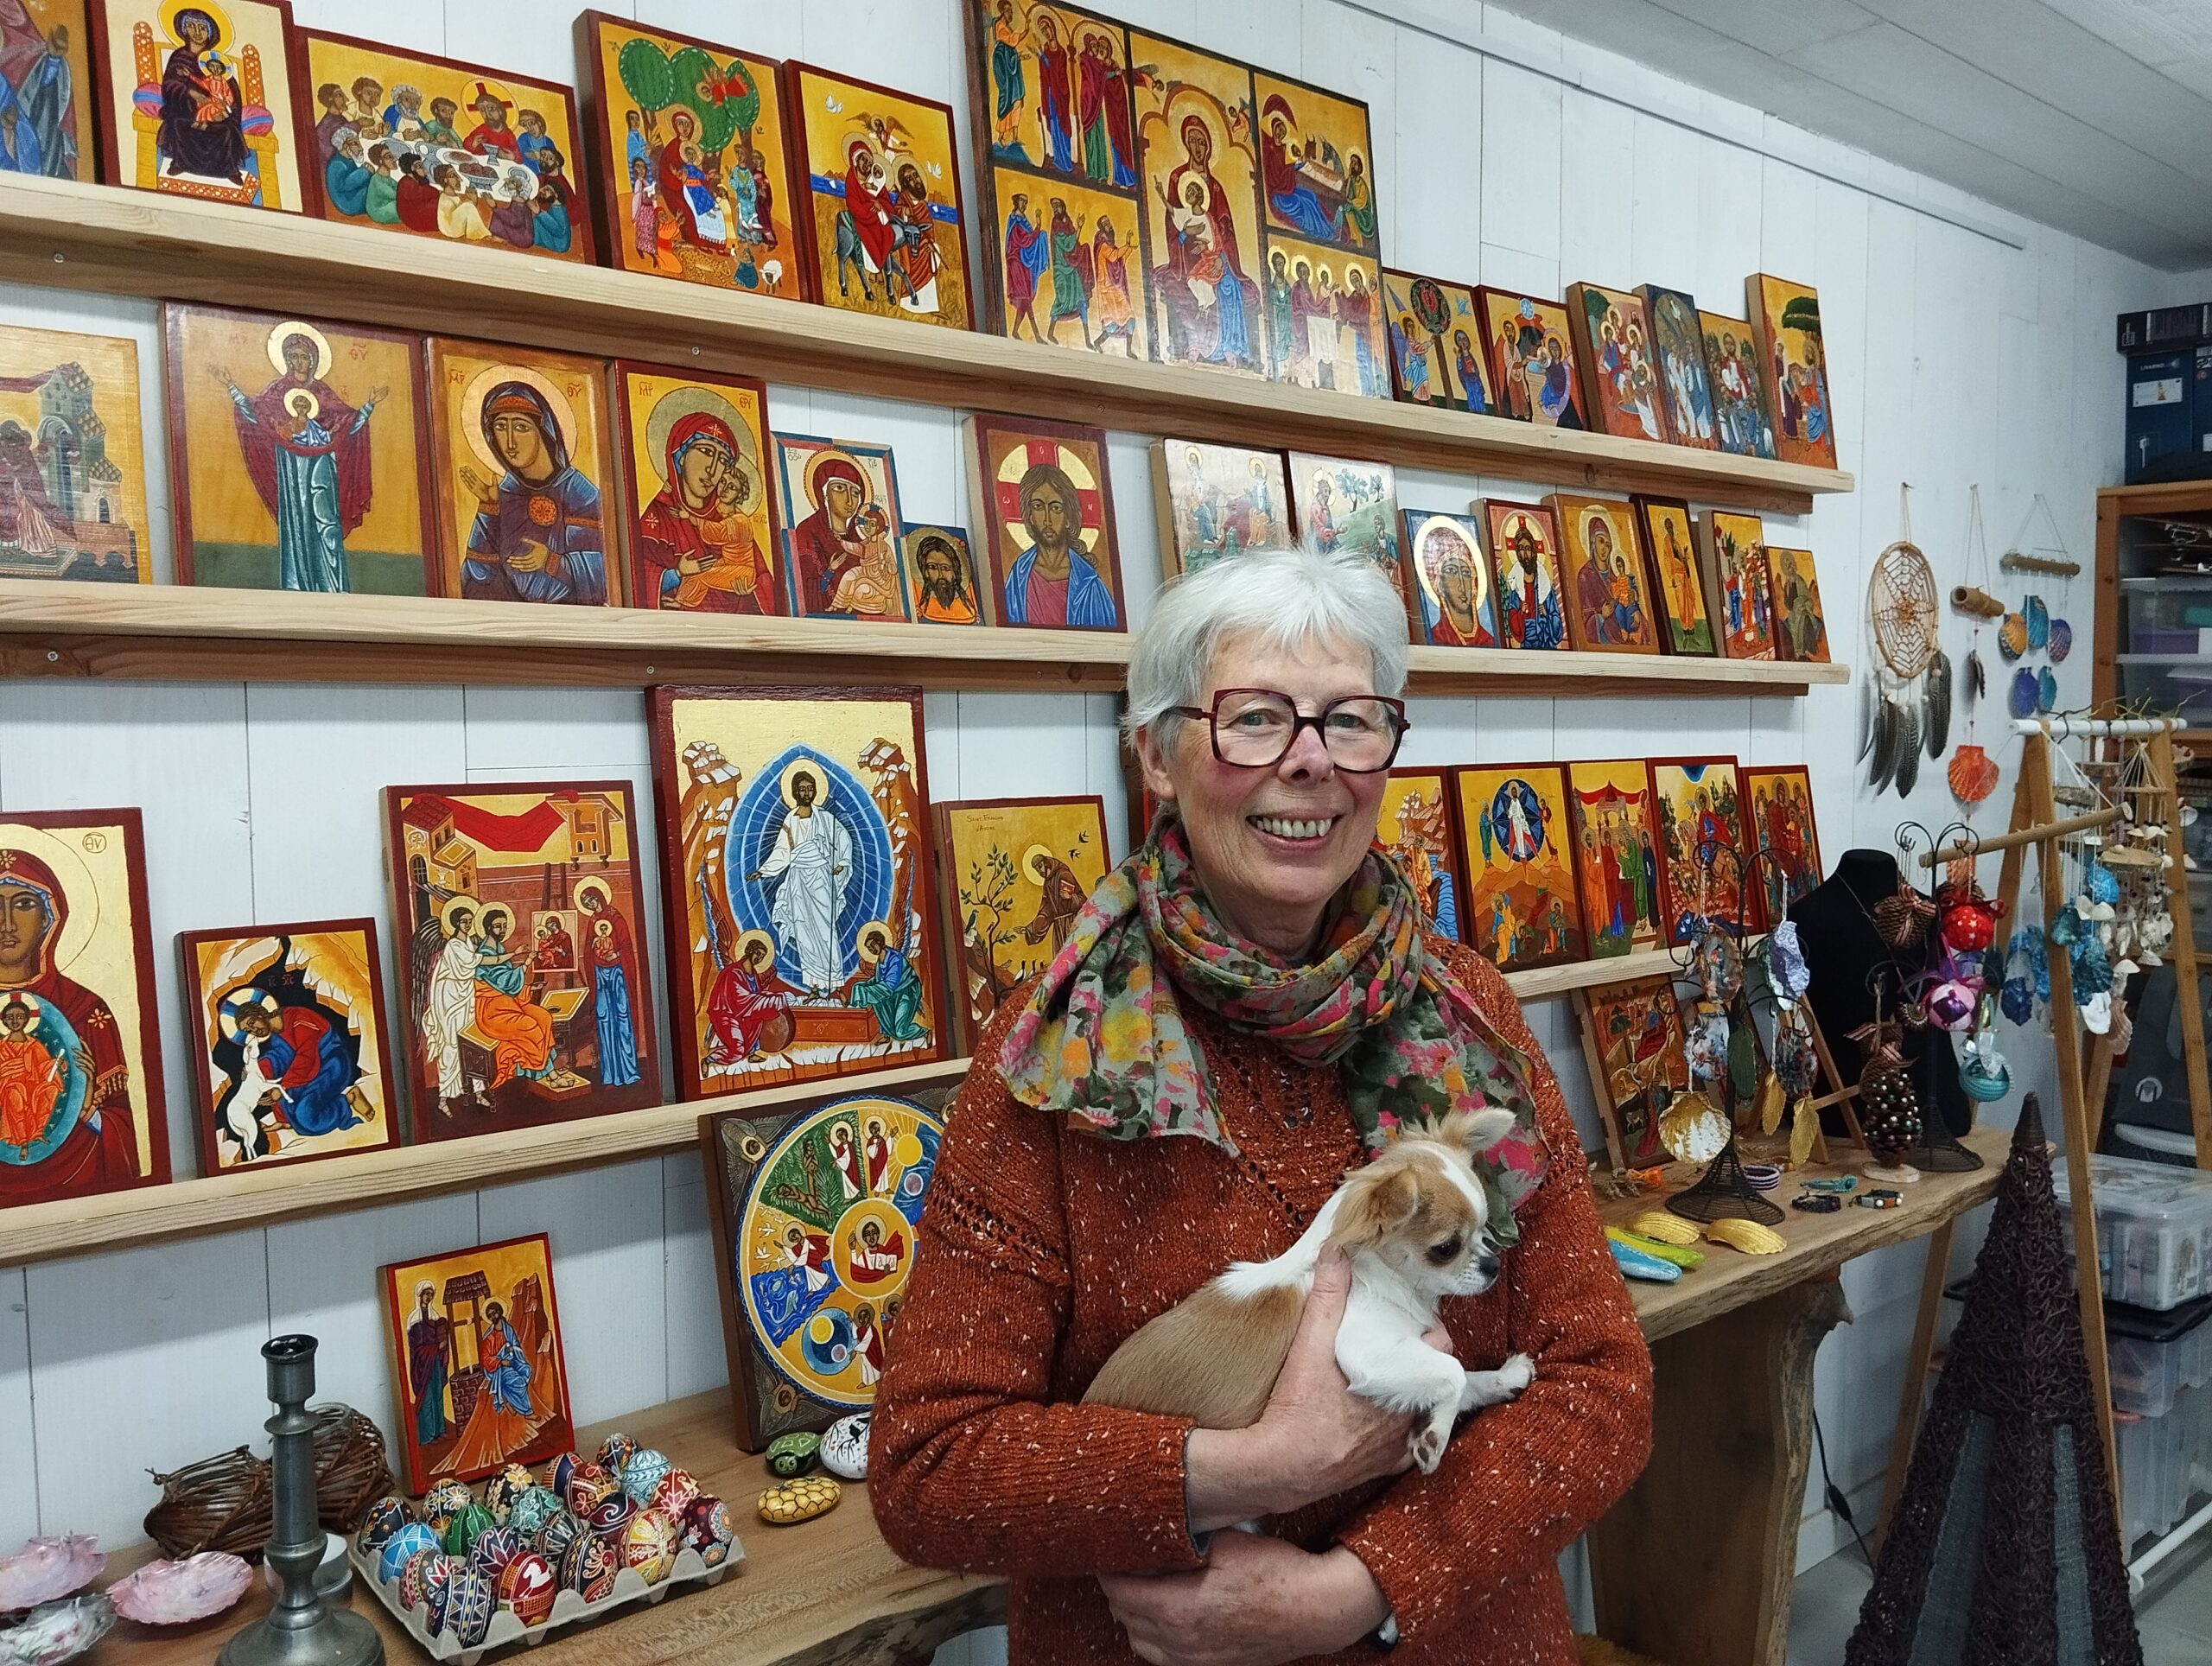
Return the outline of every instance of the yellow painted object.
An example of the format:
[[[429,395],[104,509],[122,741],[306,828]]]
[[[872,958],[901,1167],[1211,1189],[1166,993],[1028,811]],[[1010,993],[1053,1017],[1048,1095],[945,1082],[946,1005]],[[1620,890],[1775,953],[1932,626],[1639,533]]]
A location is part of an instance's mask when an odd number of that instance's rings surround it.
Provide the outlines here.
[[[1773,1230],[1759,1223],[1740,1218],[1728,1218],[1707,1223],[1705,1229],[1706,1237],[1714,1241],[1728,1244],[1746,1254],[1763,1255],[1780,1253],[1786,1248],[1786,1241]]]
[[[1668,1262],[1688,1270],[1703,1264],[1704,1256],[1700,1250],[1643,1237],[1622,1228],[1608,1226],[1605,1230],[1609,1238],[1638,1252]]]
[[[1630,1222],[1628,1230],[1638,1237],[1676,1246],[1695,1245],[1700,1240],[1700,1230],[1695,1224],[1668,1211],[1654,1210],[1640,1213]]]
[[[766,1490],[760,1497],[757,1511],[764,1521],[779,1525],[794,1524],[817,1517],[836,1506],[842,1495],[840,1482],[824,1476],[809,1475]]]

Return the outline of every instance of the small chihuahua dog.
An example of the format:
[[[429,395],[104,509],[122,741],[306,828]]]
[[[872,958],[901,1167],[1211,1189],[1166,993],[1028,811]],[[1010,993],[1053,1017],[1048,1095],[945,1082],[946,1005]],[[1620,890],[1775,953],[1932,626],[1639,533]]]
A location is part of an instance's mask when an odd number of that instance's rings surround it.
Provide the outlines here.
[[[1402,1127],[1391,1143],[1367,1166],[1351,1171],[1295,1246],[1268,1262],[1236,1262],[1177,1307],[1151,1319],[1116,1349],[1084,1396],[1085,1402],[1193,1418],[1199,1426],[1224,1430],[1249,1427],[1262,1416],[1300,1325],[1320,1252],[1332,1242],[1349,1252],[1353,1278],[1334,1355],[1352,1391],[1391,1410],[1421,1415],[1409,1435],[1410,1457],[1424,1473],[1436,1469],[1459,1415],[1514,1399],[1534,1378],[1532,1360],[1516,1353],[1494,1371],[1472,1371],[1424,1340],[1444,1296],[1484,1294],[1500,1276],[1500,1257],[1485,1242],[1488,1204],[1471,1160],[1510,1132],[1512,1113],[1495,1108]]]

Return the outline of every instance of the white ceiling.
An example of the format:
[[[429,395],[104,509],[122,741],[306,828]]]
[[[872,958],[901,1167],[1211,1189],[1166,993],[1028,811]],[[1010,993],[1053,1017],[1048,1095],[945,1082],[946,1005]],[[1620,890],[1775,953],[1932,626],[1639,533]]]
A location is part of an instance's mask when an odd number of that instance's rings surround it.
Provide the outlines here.
[[[1492,0],[1495,5],[1945,182],[2020,214],[2173,271],[2212,265],[2212,0]]]

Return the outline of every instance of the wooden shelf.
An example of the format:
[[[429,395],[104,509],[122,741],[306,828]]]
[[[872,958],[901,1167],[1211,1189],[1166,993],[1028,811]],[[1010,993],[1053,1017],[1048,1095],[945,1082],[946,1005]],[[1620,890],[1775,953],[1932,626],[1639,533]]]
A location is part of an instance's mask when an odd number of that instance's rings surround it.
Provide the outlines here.
[[[0,579],[0,676],[248,681],[636,686],[683,682],[760,684],[850,680],[957,688],[1119,691],[1125,677],[1131,639],[1124,634],[715,616],[437,599],[255,592],[250,608],[222,588]],[[1537,696],[1801,694],[1810,684],[1847,682],[1847,666],[1574,653],[1417,647],[1411,651],[1413,691],[1431,694],[1514,693]]]
[[[1294,387],[1205,369],[1125,360],[559,262],[522,262],[511,252],[420,239],[398,246],[382,230],[13,173],[0,176],[0,279],[146,297],[184,299],[432,331],[454,331],[562,350],[691,364],[810,386],[943,406],[1089,421],[1121,430],[1306,449],[1374,461],[1607,492],[1650,492],[1731,506],[1803,514],[1815,494],[1853,490],[1849,474]]]
[[[2100,508],[2124,516],[2199,513],[2212,510],[2212,479],[2101,487],[2096,492]]]
[[[1507,981],[1522,1002],[1560,995],[1573,990],[1665,974],[1678,969],[1672,950],[1662,947],[1607,958],[1586,960],[1568,964],[1507,974]]]

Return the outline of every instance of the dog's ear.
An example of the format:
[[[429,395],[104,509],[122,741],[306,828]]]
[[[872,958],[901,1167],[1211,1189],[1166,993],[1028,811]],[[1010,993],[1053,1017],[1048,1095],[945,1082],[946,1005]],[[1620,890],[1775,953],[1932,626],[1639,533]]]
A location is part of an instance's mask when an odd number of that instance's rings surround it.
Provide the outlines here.
[[[1409,1167],[1394,1165],[1371,1167],[1356,1173],[1348,1180],[1329,1241],[1348,1250],[1379,1243],[1410,1221],[1421,1205],[1420,1180]]]
[[[1510,1110],[1492,1107],[1474,1113],[1468,1117],[1463,1142],[1471,1154],[1478,1154],[1492,1148],[1510,1135],[1516,1125],[1516,1116]]]

